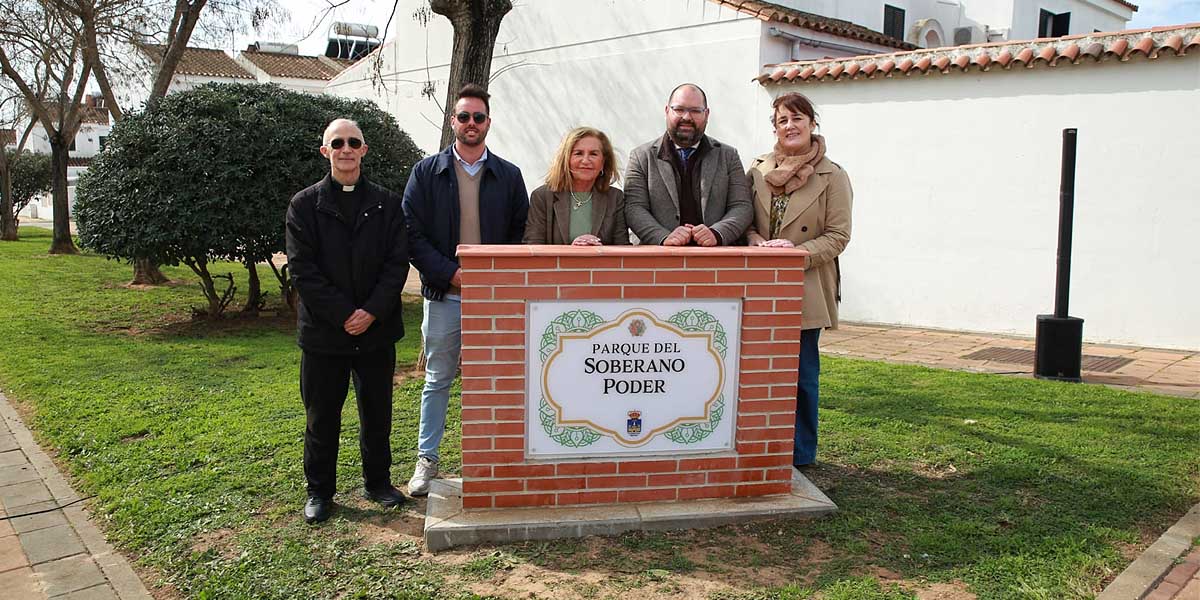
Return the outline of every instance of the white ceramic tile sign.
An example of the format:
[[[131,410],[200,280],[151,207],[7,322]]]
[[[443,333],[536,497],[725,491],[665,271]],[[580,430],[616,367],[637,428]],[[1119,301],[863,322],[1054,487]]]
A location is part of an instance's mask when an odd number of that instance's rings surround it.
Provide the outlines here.
[[[547,301],[529,303],[527,338],[527,455],[532,458],[674,454],[728,450],[733,447],[739,358],[741,300],[672,300],[668,301]]]

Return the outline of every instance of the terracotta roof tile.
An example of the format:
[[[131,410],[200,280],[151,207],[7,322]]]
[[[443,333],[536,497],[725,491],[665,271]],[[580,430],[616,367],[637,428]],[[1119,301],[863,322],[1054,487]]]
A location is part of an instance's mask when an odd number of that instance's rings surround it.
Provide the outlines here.
[[[208,77],[221,77],[237,79],[254,79],[254,77],[225,52],[217,49],[187,47],[182,54],[176,70],[176,75],[184,75]],[[158,45],[146,45],[142,47],[145,54],[156,63],[160,60],[165,50],[164,46]]]
[[[918,48],[914,45],[848,21],[809,13],[761,0],[708,0],[715,3],[755,17],[765,21],[772,21],[795,25],[804,28],[838,36],[905,50]]]
[[[774,83],[819,82],[825,79],[836,81],[875,77],[880,74],[890,77],[897,71],[908,75],[934,72],[948,73],[953,70],[966,71],[974,67],[982,72],[997,66],[1006,71],[1020,64],[1025,67],[1078,65],[1087,57],[1094,62],[1112,57],[1124,62],[1138,55],[1154,60],[1165,54],[1183,56],[1195,50],[1200,54],[1200,22],[1184,25],[1031,40],[915,50],[906,52],[796,62],[764,66],[764,73],[755,80],[764,85]]]
[[[68,167],[90,167],[93,159],[90,157],[68,157]]]
[[[107,125],[110,121],[110,114],[107,108],[101,107],[93,107],[82,105],[80,107],[80,122]],[[60,110],[58,102],[48,102],[45,107],[52,119],[56,121],[60,118]]]
[[[16,143],[16,133],[14,129],[6,128],[0,128],[0,146],[3,146]]]
[[[330,80],[352,63],[348,61],[336,61],[320,57],[246,50],[240,55],[273,77],[283,77],[322,80]]]

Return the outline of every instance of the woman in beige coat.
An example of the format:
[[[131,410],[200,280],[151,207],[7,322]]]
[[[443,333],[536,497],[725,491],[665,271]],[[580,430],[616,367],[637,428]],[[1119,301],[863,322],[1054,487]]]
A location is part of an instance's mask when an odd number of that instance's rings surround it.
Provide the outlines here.
[[[803,248],[811,253],[805,274],[793,465],[799,467],[814,464],[816,454],[819,375],[818,339],[822,328],[837,328],[837,304],[840,299],[840,270],[837,259],[850,240],[852,191],[846,171],[825,156],[825,139],[812,131],[817,127],[817,117],[812,102],[800,93],[788,93],[774,99],[772,120],[776,141],[774,150],[754,160],[747,174],[751,180],[755,220],[748,233],[748,244],[769,247]]]
[[[581,127],[568,132],[552,160],[545,184],[532,192],[523,241],[527,244],[567,244],[588,246],[629,244],[622,191],[613,186],[618,177],[615,153],[607,136],[598,129]]]

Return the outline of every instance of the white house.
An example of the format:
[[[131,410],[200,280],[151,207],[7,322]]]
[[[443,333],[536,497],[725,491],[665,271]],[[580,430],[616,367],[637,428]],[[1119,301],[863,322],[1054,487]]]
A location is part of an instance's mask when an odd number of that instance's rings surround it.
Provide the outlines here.
[[[842,261],[844,314],[846,319],[1031,335],[1037,314],[1052,311],[1058,224],[1062,129],[1078,128],[1071,313],[1085,319],[1084,336],[1091,341],[1190,349],[1200,348],[1200,277],[1200,258],[1190,243],[1200,225],[1200,172],[1191,165],[1200,152],[1200,25],[1083,35],[1050,40],[1016,41],[769,66],[760,77],[765,100],[782,92],[801,91],[818,105],[830,155],[849,171],[855,188],[854,237]],[[762,132],[759,148],[770,142],[769,132]]]
[[[540,180],[563,133],[576,125],[594,125],[609,133],[622,156],[638,144],[662,133],[665,98],[676,84],[692,80],[708,92],[713,112],[708,132],[747,151],[753,129],[767,126],[768,116],[749,113],[763,91],[751,81],[765,63],[911,49],[912,45],[852,23],[753,2],[678,0],[613,0],[604,2],[530,0],[518,3],[502,22],[492,67],[494,130],[488,142],[497,152],[521,166],[530,186]],[[383,89],[372,83],[372,60],[361,60],[328,83],[327,93],[373,99],[392,113],[424,152],[438,151],[452,42],[452,28],[445,19],[433,19],[425,26],[402,23],[395,36],[381,48]],[[400,0],[399,14],[419,7],[419,0]]]
[[[1062,36],[1123,29],[1138,7],[1123,0],[887,0],[883,2],[823,0],[780,0],[779,4],[829,17],[848,20],[925,48],[942,46]]]
[[[81,107],[81,123],[69,148],[68,177],[68,205],[73,207],[74,197],[74,184],[79,175],[86,170],[91,161],[103,148],[112,125],[109,111],[105,105],[103,97],[98,91],[84,96],[84,103]],[[53,216],[52,198],[48,194],[30,202],[19,214],[23,217],[49,219]],[[30,152],[50,154],[51,150],[48,137],[44,128],[39,124],[35,124],[24,149]],[[53,116],[57,116],[58,106],[51,104],[48,108]],[[25,124],[17,130],[23,133]]]
[[[855,233],[843,261],[844,317],[850,320],[1031,335],[1038,314],[1050,312],[1053,301],[1061,130],[1076,126],[1080,138],[1071,314],[1085,318],[1086,340],[1179,348],[1200,348],[1200,312],[1191,307],[1200,295],[1200,258],[1185,245],[1200,227],[1200,205],[1190,198],[1200,186],[1200,174],[1188,161],[1199,154],[1200,29],[1195,27],[1095,34],[1094,29],[1120,30],[1136,8],[1119,0],[780,2],[670,0],[589,2],[526,0],[505,17],[498,36],[491,83],[493,124],[488,146],[520,166],[531,189],[539,184],[561,135],[575,125],[593,125],[610,133],[622,161],[631,148],[662,133],[665,96],[679,82],[697,82],[709,93],[710,134],[738,148],[744,162],[772,147],[769,101],[781,92],[800,90],[817,102],[831,157],[847,168],[856,190]],[[361,61],[329,82],[330,93],[374,99],[389,110],[427,153],[438,150],[452,33],[447,21],[435,18],[427,27],[402,27],[382,51],[384,90],[372,86],[369,61]],[[887,5],[905,10],[904,41],[880,33]],[[950,47],[917,48],[930,42],[930,19],[936,20]],[[956,30],[974,26],[969,44],[953,45]],[[1043,12],[1070,17],[1042,21]]]

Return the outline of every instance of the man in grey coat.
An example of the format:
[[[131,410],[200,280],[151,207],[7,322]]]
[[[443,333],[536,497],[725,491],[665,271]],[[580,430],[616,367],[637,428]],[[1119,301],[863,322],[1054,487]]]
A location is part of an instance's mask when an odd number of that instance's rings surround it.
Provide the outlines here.
[[[665,109],[667,130],[662,137],[639,146],[631,152],[625,179],[625,206],[627,224],[643,245],[682,246],[686,245],[713,246],[738,244],[753,220],[753,210],[748,182],[736,149],[704,134],[709,114],[706,95],[696,84],[684,83],[673,89]]]

